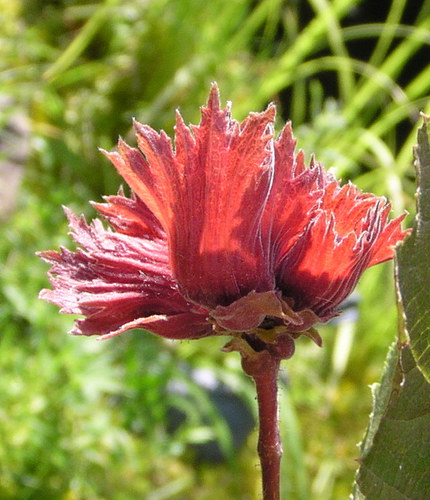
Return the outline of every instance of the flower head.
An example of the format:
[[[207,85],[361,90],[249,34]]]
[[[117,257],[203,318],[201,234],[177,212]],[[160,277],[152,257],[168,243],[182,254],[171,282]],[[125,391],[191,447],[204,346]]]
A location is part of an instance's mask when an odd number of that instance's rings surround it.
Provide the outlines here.
[[[194,338],[236,332],[260,334],[266,331],[295,334],[307,331],[317,322],[325,322],[337,315],[339,305],[351,292],[365,269],[393,257],[394,246],[408,234],[400,228],[403,216],[388,222],[390,206],[384,198],[360,192],[353,184],[342,185],[319,164],[313,161],[306,168],[302,151],[295,153],[295,142],[289,122],[278,136],[274,137],[275,106],[261,113],[252,113],[240,124],[230,116],[230,106],[220,108],[218,88],[214,85],[198,126],[187,127],[177,112],[174,147],[166,134],[136,122],[137,149],[120,140],[116,152],[105,153],[133,191],[129,198],[122,191],[94,205],[113,229],[105,229],[98,218],[89,224],[66,209],[73,237],[79,246],[76,252],[66,250],[42,252],[40,256],[52,265],[50,275],[53,289],[41,291],[41,298],[57,304],[64,313],[80,314],[72,333],[110,337],[138,326],[166,338]]]

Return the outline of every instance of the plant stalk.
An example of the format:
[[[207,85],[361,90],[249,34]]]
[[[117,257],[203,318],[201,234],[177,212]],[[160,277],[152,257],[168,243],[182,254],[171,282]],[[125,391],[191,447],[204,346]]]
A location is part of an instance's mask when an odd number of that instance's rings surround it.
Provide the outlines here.
[[[259,420],[258,452],[260,459],[262,474],[263,500],[280,500],[280,465],[282,453],[279,431],[278,406],[277,395],[277,381],[280,362],[280,359],[273,356],[267,351],[264,351],[259,354],[259,363],[247,363],[243,361],[244,368],[248,375],[252,377],[255,383],[257,393]]]
[[[263,500],[280,500],[280,467],[282,452],[279,430],[277,387],[279,369],[281,360],[291,358],[295,351],[294,338],[287,334],[277,336],[274,341],[267,343],[255,335],[247,334],[240,337],[234,337],[224,348],[224,352],[238,351],[241,355],[242,367],[246,374],[253,378],[256,387],[258,406],[259,431],[258,444],[258,452],[260,460],[262,475]]]

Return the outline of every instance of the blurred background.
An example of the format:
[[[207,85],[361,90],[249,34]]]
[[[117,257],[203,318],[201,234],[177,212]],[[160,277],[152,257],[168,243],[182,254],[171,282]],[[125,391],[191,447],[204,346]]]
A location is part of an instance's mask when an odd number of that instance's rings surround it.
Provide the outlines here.
[[[260,479],[256,447],[254,387],[242,373],[238,353],[220,353],[224,340],[216,338],[190,342],[168,342],[138,330],[105,342],[66,335],[74,319],[58,314],[57,308],[36,299],[40,289],[47,286],[46,266],[35,257],[35,251],[70,246],[62,203],[90,218],[96,215],[88,202],[116,192],[122,181],[97,148],[114,149],[119,134],[132,144],[131,117],[172,134],[175,108],[179,107],[186,122],[199,123],[199,106],[205,103],[211,81],[219,83],[222,101],[232,100],[234,118],[243,119],[249,111],[261,111],[272,101],[278,106],[277,127],[291,118],[299,147],[315,156],[342,179],[392,200],[393,216],[407,210],[414,214],[414,175],[412,152],[420,111],[430,112],[430,3],[423,0],[210,0],[100,0],[0,0],[0,499],[116,500],[213,499],[225,498],[249,500],[260,498]],[[280,392],[280,411],[283,443],[282,492],[284,500],[348,499],[357,463],[358,449],[371,409],[370,385],[379,379],[388,347],[396,336],[397,322],[392,262],[368,270],[340,320],[319,329],[325,344],[321,350],[305,338],[298,340],[296,355],[283,365]]]

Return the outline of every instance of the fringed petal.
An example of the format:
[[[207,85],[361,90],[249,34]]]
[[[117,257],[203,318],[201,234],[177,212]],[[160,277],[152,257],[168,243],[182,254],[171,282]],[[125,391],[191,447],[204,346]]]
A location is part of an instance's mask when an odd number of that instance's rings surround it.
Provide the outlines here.
[[[143,202],[138,197],[133,194],[131,199],[124,196],[122,188],[116,196],[108,196],[104,197],[106,203],[98,203],[92,202],[92,204],[104,217],[114,229],[121,233],[142,238],[146,237],[151,238],[166,239],[166,235],[159,221]]]
[[[268,259],[269,248],[261,233],[261,218],[271,185],[273,172],[273,132],[274,108],[270,107],[263,113],[252,114],[241,124],[231,119],[229,107],[221,110],[217,86],[212,87],[207,107],[202,108],[202,119],[198,126],[186,127],[178,112],[174,153],[170,141],[163,132],[158,133],[146,125],[135,123],[139,151],[120,142],[117,153],[107,154],[132,189],[162,224],[167,236],[170,260],[174,276],[183,294],[195,303],[211,307],[221,304],[228,304],[253,290],[265,290],[273,286],[273,276]]]
[[[286,256],[278,270],[278,283],[284,295],[294,299],[294,309],[308,308],[313,310],[321,321],[326,321],[337,315],[337,307],[352,291],[364,271],[382,257],[386,260],[393,257],[392,245],[403,238],[405,234],[400,231],[401,217],[387,225],[387,218],[390,208],[385,199],[361,193],[355,186],[349,184],[341,188],[336,184],[330,183],[326,189],[317,215],[310,223],[301,237]]]
[[[384,262],[393,258],[395,250],[395,246],[413,231],[410,229],[402,231],[401,224],[406,216],[406,213],[389,222],[382,231],[381,236],[372,248],[372,252],[369,267]]]
[[[129,329],[139,326],[170,338],[192,338],[211,334],[212,326],[207,322],[208,312],[191,304],[180,294],[172,277],[168,258],[166,242],[161,239],[138,238],[105,230],[97,219],[89,226],[83,217],[79,218],[66,209],[73,237],[80,247],[75,253],[63,248],[58,252],[43,252],[39,254],[42,259],[51,264],[50,277],[54,289],[41,291],[40,297],[59,306],[64,313],[84,315],[83,319],[77,320],[72,334],[112,336]]]
[[[271,251],[271,257],[276,274],[277,267],[289,250],[303,233],[313,216],[323,192],[320,188],[320,178],[325,172],[319,168],[305,168],[303,152],[294,153],[296,141],[292,133],[291,124],[288,123],[278,137],[274,144],[275,160],[274,178],[269,197],[265,210],[263,221],[263,226],[268,235]]]

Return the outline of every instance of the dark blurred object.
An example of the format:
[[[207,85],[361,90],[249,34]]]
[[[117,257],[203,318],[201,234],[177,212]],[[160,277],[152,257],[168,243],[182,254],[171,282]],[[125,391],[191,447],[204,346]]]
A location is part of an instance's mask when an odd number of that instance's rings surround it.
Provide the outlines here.
[[[168,384],[168,393],[184,398],[191,404],[195,403],[194,409],[201,407],[196,400],[196,394],[191,394],[190,384],[196,384],[199,389],[204,391],[213,407],[221,419],[224,419],[230,432],[232,450],[237,451],[242,447],[246,439],[255,426],[253,414],[247,404],[225,384],[220,381],[212,370],[206,369],[186,369],[190,382],[186,383],[180,380],[174,380]],[[201,462],[220,463],[226,461],[228,458],[217,440],[213,439],[202,443],[188,444],[196,459]],[[168,409],[169,432],[175,432],[187,419],[187,414],[176,406]],[[208,417],[202,414],[201,419],[202,425],[209,425]]]

